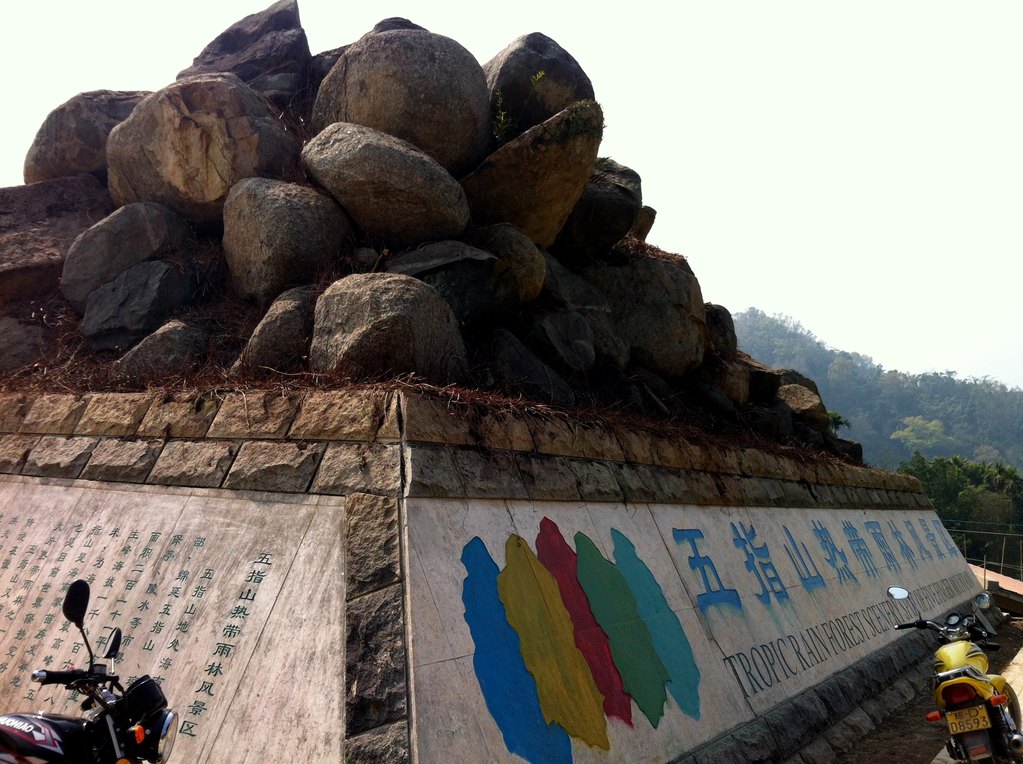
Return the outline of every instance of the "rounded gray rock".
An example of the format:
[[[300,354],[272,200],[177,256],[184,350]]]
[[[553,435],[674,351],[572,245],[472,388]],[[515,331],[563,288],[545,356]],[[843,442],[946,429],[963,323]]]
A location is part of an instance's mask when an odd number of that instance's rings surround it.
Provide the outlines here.
[[[369,378],[414,373],[434,382],[444,384],[463,380],[467,373],[467,356],[454,313],[432,287],[413,277],[399,274],[372,273],[351,275],[333,283],[317,300],[309,366],[315,371],[337,372],[357,378]]]
[[[239,357],[231,368],[232,373],[246,369],[255,370],[267,369],[289,371],[302,365],[307,359],[312,332],[316,290],[311,286],[302,286],[285,291],[272,304],[253,332]]]
[[[350,122],[373,128],[410,142],[419,148],[456,176],[473,168],[485,155],[489,140],[489,99],[483,70],[472,54],[454,40],[425,30],[397,29],[369,34],[347,48],[321,83],[313,109],[313,127],[318,133],[334,122]]]
[[[224,253],[233,286],[239,296],[266,306],[288,287],[312,283],[320,271],[338,260],[351,227],[346,214],[331,197],[311,187],[263,178],[249,178],[239,181],[231,190],[224,205]]]
[[[172,319],[144,338],[134,347],[114,363],[113,370],[114,376],[123,380],[136,383],[148,380],[159,380],[164,382],[168,379],[186,374],[202,356],[207,348],[209,337],[205,330],[177,319]]]
[[[372,128],[350,123],[336,123],[329,126],[308,143],[302,151],[302,159],[309,175],[335,198],[370,239],[396,246],[457,237],[462,233],[469,220],[469,210],[464,193],[458,183],[440,164],[411,144]]]
[[[78,94],[52,111],[40,127],[26,156],[24,167],[24,178],[26,184],[82,173],[92,174],[102,181],[107,179],[107,159],[106,146],[108,137],[113,128],[129,116],[135,107],[150,92],[138,91],[126,92],[99,90]]]
[[[581,274],[606,296],[611,310],[611,320],[617,332],[630,348],[631,360],[664,377],[682,377],[702,363],[708,342],[704,303],[700,286],[688,263],[682,257],[658,258],[632,255],[622,265],[599,265],[585,269]]]

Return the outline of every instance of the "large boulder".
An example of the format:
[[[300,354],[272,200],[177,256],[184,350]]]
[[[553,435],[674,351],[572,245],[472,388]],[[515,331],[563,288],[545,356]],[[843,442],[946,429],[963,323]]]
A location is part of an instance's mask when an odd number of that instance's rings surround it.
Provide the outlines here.
[[[311,56],[305,32],[301,25],[297,0],[280,0],[263,11],[249,15],[234,24],[210,42],[188,68],[179,73],[178,79],[204,74],[231,73],[265,96],[279,108],[285,111],[293,106],[305,88]]]
[[[590,178],[550,250],[566,261],[583,263],[606,254],[631,231],[642,206],[641,180],[638,173],[610,159],[602,158],[597,160]]]
[[[84,173],[92,174],[105,183],[107,176],[107,162],[106,145],[109,134],[115,126],[127,118],[135,107],[150,92],[98,90],[78,94],[52,111],[41,125],[27,154],[24,165],[24,177],[26,184]]]
[[[516,226],[540,247],[550,247],[582,193],[591,174],[603,132],[603,117],[600,107],[591,100],[576,103],[509,142],[493,153],[462,182],[475,223],[509,223]]]
[[[261,176],[287,179],[296,176],[301,141],[287,130],[264,98],[232,74],[212,74],[183,79],[140,101],[131,116],[112,130],[107,145],[110,193],[118,204],[152,201],[162,203],[188,218],[203,222],[220,220],[224,201],[231,187],[244,177]]]
[[[165,258],[182,253],[196,246],[196,240],[191,228],[181,217],[165,206],[154,203],[138,203],[124,206],[86,230],[75,239],[67,253],[60,281],[61,291],[70,304],[80,313],[84,312],[90,294],[99,287],[111,281],[127,269],[146,261]]]
[[[481,348],[481,358],[491,378],[491,384],[508,393],[521,394],[531,399],[552,405],[568,407],[574,405],[575,397],[571,388],[559,374],[535,355],[510,331],[499,328],[494,331]]]
[[[630,357],[630,348],[618,333],[610,303],[603,293],[592,284],[564,266],[555,258],[546,254],[546,276],[542,292],[545,298],[566,309],[577,311],[585,318],[591,330],[593,347],[597,359],[617,369],[625,369]]]
[[[428,244],[403,254],[386,258],[384,263],[388,271],[416,277],[433,287],[450,307],[460,325],[471,324],[480,320],[494,317],[500,310],[492,282],[497,258],[492,254],[459,241],[449,240]]]
[[[347,45],[322,52],[312,56],[309,69],[308,86],[308,92],[314,95],[318,92],[322,82],[349,46]],[[400,29],[408,29],[428,31],[405,18],[397,17],[391,17],[378,22],[367,35]]]
[[[316,293],[313,286],[302,286],[285,291],[273,302],[265,315],[253,331],[245,347],[232,367],[231,372],[267,370],[274,370],[287,372],[299,367],[307,360],[312,334]]]
[[[494,125],[495,137],[500,144],[543,122],[577,101],[594,99],[594,92],[591,82],[576,60],[555,41],[540,33],[532,33],[516,39],[483,66],[490,97],[491,118]]]
[[[593,332],[587,320],[578,310],[547,310],[538,311],[530,317],[530,327],[527,339],[531,347],[537,351],[540,356],[557,368],[564,369],[571,373],[585,373],[593,368],[596,360]]]
[[[660,258],[641,256],[629,256],[620,264],[595,265],[582,271],[582,275],[602,292],[609,302],[613,322],[620,336],[629,345],[631,360],[669,379],[682,377],[702,363],[708,340],[705,319],[705,308],[699,284],[687,262],[681,257]]]
[[[733,320],[731,314],[725,307],[707,302],[705,306],[706,314],[706,322],[708,330],[709,348],[715,355],[726,361],[733,362],[737,356],[737,338]]]
[[[531,302],[539,296],[545,280],[547,269],[544,255],[529,238],[513,225],[504,223],[476,228],[469,239],[474,245],[495,255],[497,259],[494,270],[494,290],[499,302],[506,305],[513,305]]]
[[[429,156],[409,143],[369,127],[348,123],[335,123],[327,127],[306,145],[302,152],[302,160],[310,176],[336,199],[371,240],[396,246],[456,237],[461,234],[469,220],[469,211],[462,188],[445,169]]]
[[[474,232],[471,240],[476,246],[457,241],[444,241],[424,245],[404,254],[389,257],[384,261],[388,271],[416,276],[433,286],[449,304],[461,324],[470,324],[482,320],[507,318],[518,306],[536,299],[542,287],[545,270],[544,256],[524,235],[512,226],[503,224],[483,228]]]
[[[79,331],[97,349],[125,350],[160,325],[176,310],[192,299],[196,284],[195,271],[163,261],[149,261],[127,269],[112,281],[93,291],[88,300],[84,316],[79,325]]]
[[[263,178],[248,178],[239,182],[231,189],[224,206],[224,252],[234,290],[241,297],[266,305],[288,287],[312,283],[320,272],[337,262],[351,228],[348,218],[332,197],[311,187]]]
[[[187,374],[205,354],[209,341],[208,331],[198,326],[176,319],[172,319],[144,338],[113,364],[113,373],[115,377],[131,383],[137,383],[153,380],[165,383],[170,378]]]
[[[440,384],[462,381],[467,375],[467,356],[454,314],[434,289],[418,279],[400,274],[353,274],[332,284],[316,302],[313,339],[310,352],[310,366],[315,371],[336,372],[360,378],[413,373]]]
[[[801,384],[782,384],[777,393],[777,398],[790,409],[795,420],[818,432],[826,432],[831,425],[830,417],[819,395]]]
[[[0,189],[0,304],[44,294],[57,287],[68,248],[82,232],[109,214],[114,208],[103,184],[92,175],[83,175]]]
[[[347,47],[320,85],[313,108],[312,125],[317,132],[336,122],[356,123],[384,132],[412,143],[456,176],[474,167],[486,153],[488,142],[488,93],[483,71],[473,55],[454,40],[424,30],[402,28],[389,31],[373,32]]]

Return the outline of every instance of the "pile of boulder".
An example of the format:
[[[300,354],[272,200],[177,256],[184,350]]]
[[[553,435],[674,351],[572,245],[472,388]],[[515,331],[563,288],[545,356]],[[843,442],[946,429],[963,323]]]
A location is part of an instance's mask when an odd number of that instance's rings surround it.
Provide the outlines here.
[[[645,243],[656,213],[644,204],[638,172],[599,155],[604,120],[590,81],[572,55],[538,32],[515,40],[482,67],[461,44],[402,19],[386,19],[350,45],[311,56],[295,0],[283,0],[222,32],[169,86],[153,93],[98,91],[77,95],[47,116],[25,160],[25,186],[0,189],[0,350],[6,374],[45,360],[53,351],[45,331],[16,308],[57,290],[77,316],[77,329],[89,351],[110,359],[113,375],[128,387],[158,383],[233,347],[225,375],[304,371],[314,378],[363,380],[412,375],[434,384],[480,387],[563,407],[598,404],[663,416],[700,408],[778,438],[793,437],[857,457],[856,445],[837,439],[813,381],[763,366],[738,351],[728,310],[706,302],[687,260]],[[228,294],[263,315],[250,336],[234,345],[197,318],[204,301]],[[222,274],[222,285],[211,289],[211,274]]]

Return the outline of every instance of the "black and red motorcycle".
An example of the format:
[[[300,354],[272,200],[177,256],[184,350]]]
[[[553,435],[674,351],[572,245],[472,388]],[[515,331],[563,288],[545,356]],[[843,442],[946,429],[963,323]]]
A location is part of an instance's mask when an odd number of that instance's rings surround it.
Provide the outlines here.
[[[88,669],[40,670],[33,672],[31,679],[42,685],[59,684],[86,697],[82,705],[84,718],[53,714],[12,713],[0,715],[0,764],[39,764],[57,762],[68,764],[121,764],[162,763],[168,761],[177,731],[177,719],[158,683],[149,676],[141,676],[122,689],[118,677],[110,673],[107,663],[97,662],[85,632],[84,621],[88,608],[90,589],[86,580],[76,580],[69,587],[62,606],[63,615],[76,626],[82,635],[89,659]],[[114,629],[102,660],[109,661],[120,651],[121,629]]]

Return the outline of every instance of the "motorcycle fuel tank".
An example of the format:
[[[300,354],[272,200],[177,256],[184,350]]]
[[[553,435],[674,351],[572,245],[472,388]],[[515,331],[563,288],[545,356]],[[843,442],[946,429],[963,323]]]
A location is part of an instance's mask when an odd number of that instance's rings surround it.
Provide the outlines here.
[[[83,723],[81,719],[57,715],[17,714],[0,715],[0,762],[28,760],[34,762],[67,762],[75,751],[85,744]],[[6,754],[16,754],[8,760]]]
[[[957,641],[942,646],[936,651],[933,663],[935,672],[940,673],[968,666],[972,667],[982,674],[986,674],[989,665],[987,657],[983,650],[974,643],[967,641]]]

